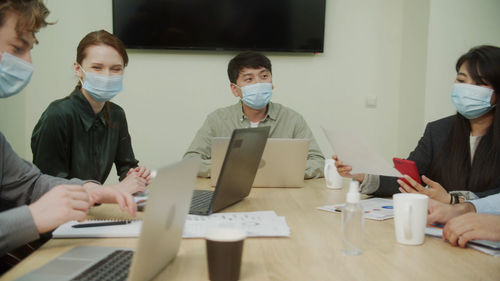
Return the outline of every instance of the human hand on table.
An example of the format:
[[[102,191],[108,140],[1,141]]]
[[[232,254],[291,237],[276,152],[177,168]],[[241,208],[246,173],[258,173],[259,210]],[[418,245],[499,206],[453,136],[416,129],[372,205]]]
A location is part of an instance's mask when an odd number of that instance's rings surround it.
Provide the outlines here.
[[[444,224],[456,217],[462,215],[466,213],[471,212],[475,213],[475,207],[470,203],[463,203],[454,205],[446,204],[440,202],[432,199],[430,199],[428,205],[428,209],[427,224],[431,224],[438,223]]]
[[[85,186],[90,198],[90,201],[92,205],[96,203],[114,203],[118,204],[121,211],[126,212],[135,217],[137,211],[137,207],[135,202],[129,190],[124,190],[120,184],[109,186],[102,186],[92,183],[87,183],[83,186]]]
[[[465,214],[451,219],[445,226],[443,230],[443,238],[449,241],[452,245],[456,246],[465,247],[468,241],[475,239],[496,241],[500,241],[500,216],[498,215],[481,214],[471,213],[467,213]]]
[[[148,183],[148,179],[143,178],[143,177],[140,173],[135,171],[135,169],[128,172],[126,177],[119,183],[113,186],[119,188],[123,191],[129,194],[133,194],[143,192],[146,190],[146,186],[150,183]],[[147,177],[150,177],[149,173]]]
[[[335,161],[335,167],[337,168],[337,172],[343,177],[352,178],[361,183],[363,182],[365,175],[366,174],[351,174],[350,172],[352,171],[352,167],[348,165],[344,165],[339,159],[337,155],[335,155],[332,157]]]
[[[146,167],[140,166],[138,167],[129,169],[128,173],[127,171],[127,176],[135,172],[138,176],[146,180],[146,186],[147,186],[151,183],[152,177],[152,175],[151,170],[147,169]]]
[[[81,221],[85,219],[89,209],[93,204],[87,191],[83,186],[75,185],[61,185],[56,186],[46,193],[36,201],[28,206],[33,218],[36,228],[37,226],[38,233],[45,233],[54,229],[60,225],[69,221],[74,220]]]
[[[430,198],[438,201],[444,203],[450,203],[451,195],[438,183],[433,181],[425,176],[422,176],[422,181],[429,187],[426,188],[414,180],[408,175],[403,175],[410,185],[399,179],[397,181],[400,186],[399,190],[403,193],[418,193],[426,195]]]

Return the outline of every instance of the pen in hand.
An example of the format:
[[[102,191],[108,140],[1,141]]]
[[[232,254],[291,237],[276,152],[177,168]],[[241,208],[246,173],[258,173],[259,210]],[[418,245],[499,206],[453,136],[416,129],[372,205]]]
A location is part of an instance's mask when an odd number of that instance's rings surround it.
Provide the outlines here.
[[[127,224],[131,223],[131,220],[125,220],[121,221],[116,221],[104,222],[88,223],[76,224],[71,227],[75,228],[78,228],[93,227],[107,226],[120,225]]]

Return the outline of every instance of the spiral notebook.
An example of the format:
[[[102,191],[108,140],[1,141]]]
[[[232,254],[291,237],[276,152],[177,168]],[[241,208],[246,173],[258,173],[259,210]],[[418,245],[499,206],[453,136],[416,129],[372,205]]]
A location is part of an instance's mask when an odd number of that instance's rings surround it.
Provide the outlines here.
[[[134,237],[138,237],[140,233],[142,225],[142,220],[133,220],[126,224],[103,226],[88,227],[76,228],[72,226],[83,224],[95,223],[112,222],[116,222],[121,220],[87,220],[82,222],[71,221],[62,225],[55,230],[52,234],[54,238],[111,238],[109,237],[117,238]]]
[[[286,237],[290,236],[290,229],[287,224],[285,217],[280,217],[273,211],[259,211],[255,212],[219,213],[207,216],[189,215],[185,223],[182,238],[203,238],[209,228],[216,227],[229,227],[242,229],[246,232],[248,237]],[[138,237],[140,233],[142,225],[142,220],[133,220],[126,224],[103,226],[75,228],[74,226],[79,225],[86,224],[123,222],[125,220],[87,220],[82,222],[71,221],[62,225],[53,232],[53,238],[58,239],[85,238],[125,238]]]

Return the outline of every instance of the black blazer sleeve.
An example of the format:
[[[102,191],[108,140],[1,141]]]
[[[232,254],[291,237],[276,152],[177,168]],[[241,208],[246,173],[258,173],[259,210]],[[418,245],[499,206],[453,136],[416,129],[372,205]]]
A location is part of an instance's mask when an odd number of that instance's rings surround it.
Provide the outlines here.
[[[455,116],[451,116],[432,122],[428,123],[425,129],[424,134],[419,141],[417,147],[412,151],[407,159],[416,162],[418,171],[421,176],[429,173],[432,162],[442,148],[447,137],[452,129],[455,118]],[[389,197],[398,192],[399,185],[396,177],[380,176],[380,183],[379,187],[372,195],[379,197]]]

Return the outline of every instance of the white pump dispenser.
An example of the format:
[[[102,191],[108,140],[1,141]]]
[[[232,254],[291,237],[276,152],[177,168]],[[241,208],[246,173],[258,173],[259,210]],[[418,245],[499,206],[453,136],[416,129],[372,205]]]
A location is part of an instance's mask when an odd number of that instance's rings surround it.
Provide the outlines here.
[[[359,182],[354,180],[350,182],[349,189],[346,199],[346,203],[350,203],[355,204],[359,203],[360,199],[359,186]]]

